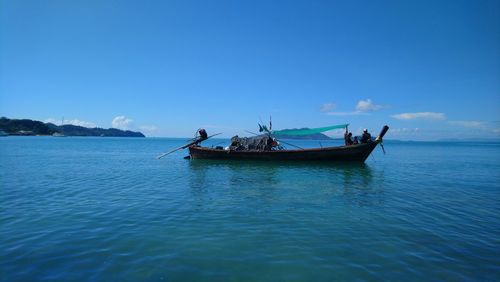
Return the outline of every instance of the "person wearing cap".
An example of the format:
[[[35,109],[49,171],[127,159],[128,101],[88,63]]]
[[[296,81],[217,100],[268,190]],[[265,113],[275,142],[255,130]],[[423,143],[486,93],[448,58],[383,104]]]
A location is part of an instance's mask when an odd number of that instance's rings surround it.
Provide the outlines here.
[[[361,138],[360,143],[367,143],[372,141],[371,138],[370,132],[369,134],[367,130],[366,127],[363,131],[362,137]]]

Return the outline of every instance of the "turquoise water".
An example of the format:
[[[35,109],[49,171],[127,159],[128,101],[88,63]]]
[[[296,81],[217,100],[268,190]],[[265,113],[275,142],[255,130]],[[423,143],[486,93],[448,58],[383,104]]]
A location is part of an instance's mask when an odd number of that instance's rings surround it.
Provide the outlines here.
[[[223,280],[246,281],[419,280],[482,281],[500,279],[500,144],[488,143],[386,142],[387,156],[378,148],[364,165],[335,165],[308,163],[258,163],[183,160],[187,152],[179,152],[158,161],[155,155],[185,143],[180,139],[7,137],[0,140],[0,281],[48,280],[151,281],[219,281]],[[318,142],[294,142],[303,146],[313,146]]]

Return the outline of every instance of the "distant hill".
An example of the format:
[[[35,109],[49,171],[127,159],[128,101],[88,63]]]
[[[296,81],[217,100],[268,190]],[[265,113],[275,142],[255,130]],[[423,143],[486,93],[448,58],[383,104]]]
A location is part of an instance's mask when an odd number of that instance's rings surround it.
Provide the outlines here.
[[[70,125],[69,124],[60,126],[50,123],[44,123],[39,121],[27,119],[9,119],[3,116],[0,120],[0,129],[11,135],[51,135],[57,132],[69,136],[91,136],[114,137],[145,137],[141,132],[127,131],[114,128],[105,129],[101,128],[88,128],[80,126]]]
[[[70,136],[90,136],[113,137],[145,137],[141,132],[137,132],[126,130],[126,131],[114,128],[105,129],[101,128],[88,128],[80,126],[72,125],[68,124],[60,126],[55,125],[51,123],[47,123],[47,126],[65,135]]]
[[[492,143],[496,143],[500,142],[500,138],[494,137],[490,137],[492,138],[448,138],[436,140],[439,142],[475,142]]]
[[[10,119],[3,117],[0,120],[0,129],[11,135],[50,135],[58,131],[48,127],[45,123],[38,121],[27,119]]]

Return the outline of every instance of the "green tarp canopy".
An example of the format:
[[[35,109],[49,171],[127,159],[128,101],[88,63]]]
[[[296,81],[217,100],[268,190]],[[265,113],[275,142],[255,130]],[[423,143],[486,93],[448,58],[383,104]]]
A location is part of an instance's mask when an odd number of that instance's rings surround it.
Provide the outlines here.
[[[277,131],[272,131],[272,134],[277,135],[293,135],[297,136],[310,135],[325,132],[330,130],[337,129],[345,128],[349,125],[347,124],[343,124],[339,125],[336,125],[324,127],[316,128],[290,129],[279,130]]]

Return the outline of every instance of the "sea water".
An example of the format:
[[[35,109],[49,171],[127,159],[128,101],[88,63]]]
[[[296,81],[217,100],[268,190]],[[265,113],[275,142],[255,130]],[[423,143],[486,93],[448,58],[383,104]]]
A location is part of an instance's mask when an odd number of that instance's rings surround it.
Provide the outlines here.
[[[500,143],[385,142],[386,156],[378,147],[364,165],[305,163],[184,160],[187,151],[180,151],[157,161],[155,155],[186,143],[184,139],[140,138],[94,138],[9,137],[0,139],[0,281],[55,280],[124,281],[316,281],[367,280],[418,281],[423,280],[480,281],[500,279]],[[291,141],[298,146],[329,146],[326,141]],[[228,140],[213,139],[207,144],[227,146]]]

